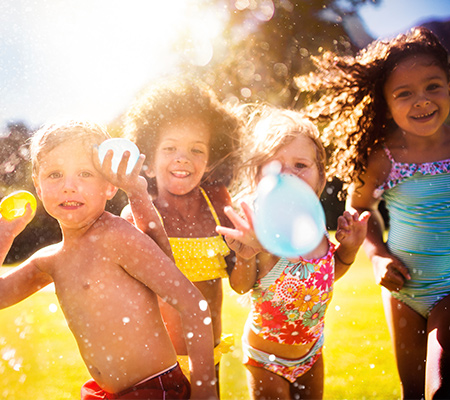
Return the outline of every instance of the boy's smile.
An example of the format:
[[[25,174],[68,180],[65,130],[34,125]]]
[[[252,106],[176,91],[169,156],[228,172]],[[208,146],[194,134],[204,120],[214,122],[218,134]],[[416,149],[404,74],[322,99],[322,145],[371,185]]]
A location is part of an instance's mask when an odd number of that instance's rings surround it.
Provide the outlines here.
[[[107,200],[113,197],[116,191],[115,187],[109,184],[94,167],[91,153],[81,141],[69,145],[61,144],[42,157],[37,174],[34,179],[38,195],[41,199],[48,213],[59,220],[61,226],[74,228],[88,226],[102,214]]]

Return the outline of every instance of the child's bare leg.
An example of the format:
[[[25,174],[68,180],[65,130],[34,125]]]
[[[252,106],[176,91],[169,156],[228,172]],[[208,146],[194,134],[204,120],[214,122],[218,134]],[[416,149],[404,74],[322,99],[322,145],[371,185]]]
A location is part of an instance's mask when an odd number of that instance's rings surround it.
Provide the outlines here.
[[[246,366],[247,381],[251,400],[284,400],[290,398],[290,394],[289,381],[288,381],[282,377],[262,368],[251,366]]]
[[[386,318],[393,342],[398,371],[402,387],[402,398],[407,399],[420,399],[424,397],[425,379],[425,367],[427,340],[426,319],[405,304],[392,297],[389,292],[383,290],[383,299]]]
[[[426,372],[426,399],[450,399],[450,295],[438,303],[432,310],[428,319],[428,342]]]
[[[324,382],[324,367],[323,356],[320,356],[309,371],[297,379],[295,383],[291,385],[290,389],[291,395],[290,399],[310,399],[319,400],[323,398]]]

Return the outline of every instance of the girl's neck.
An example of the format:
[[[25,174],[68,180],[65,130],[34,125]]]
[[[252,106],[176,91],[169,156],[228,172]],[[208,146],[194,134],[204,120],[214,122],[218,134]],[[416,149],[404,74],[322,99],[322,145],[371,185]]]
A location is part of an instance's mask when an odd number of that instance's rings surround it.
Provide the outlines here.
[[[158,195],[154,201],[155,205],[162,208],[169,208],[173,210],[183,213],[187,211],[192,211],[192,208],[199,204],[203,197],[199,185],[190,192],[183,195],[175,195],[169,192],[165,191],[159,191]]]
[[[433,136],[423,136],[413,135],[398,129],[393,136],[391,140],[387,141],[387,145],[392,152],[395,160],[399,162],[414,163],[420,163],[438,161],[450,158],[450,129],[446,126],[442,126]]]

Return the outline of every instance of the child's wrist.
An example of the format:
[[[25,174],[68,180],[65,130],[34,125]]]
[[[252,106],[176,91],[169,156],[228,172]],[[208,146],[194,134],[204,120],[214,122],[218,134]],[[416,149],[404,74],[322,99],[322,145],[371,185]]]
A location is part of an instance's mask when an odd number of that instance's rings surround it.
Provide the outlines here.
[[[355,257],[351,257],[354,259],[350,262],[348,262],[348,258],[342,259],[337,250],[335,253],[335,257],[338,262],[346,266],[350,266],[354,263],[355,259]]]

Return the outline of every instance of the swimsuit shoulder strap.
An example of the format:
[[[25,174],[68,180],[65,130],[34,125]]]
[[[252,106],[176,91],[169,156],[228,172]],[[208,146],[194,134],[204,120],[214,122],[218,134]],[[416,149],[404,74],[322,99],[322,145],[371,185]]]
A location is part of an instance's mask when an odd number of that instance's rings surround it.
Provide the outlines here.
[[[201,186],[200,189],[200,190],[204,197],[209,207],[211,213],[216,223],[216,225],[221,225],[220,221],[216,212],[210,200],[205,191]]]

